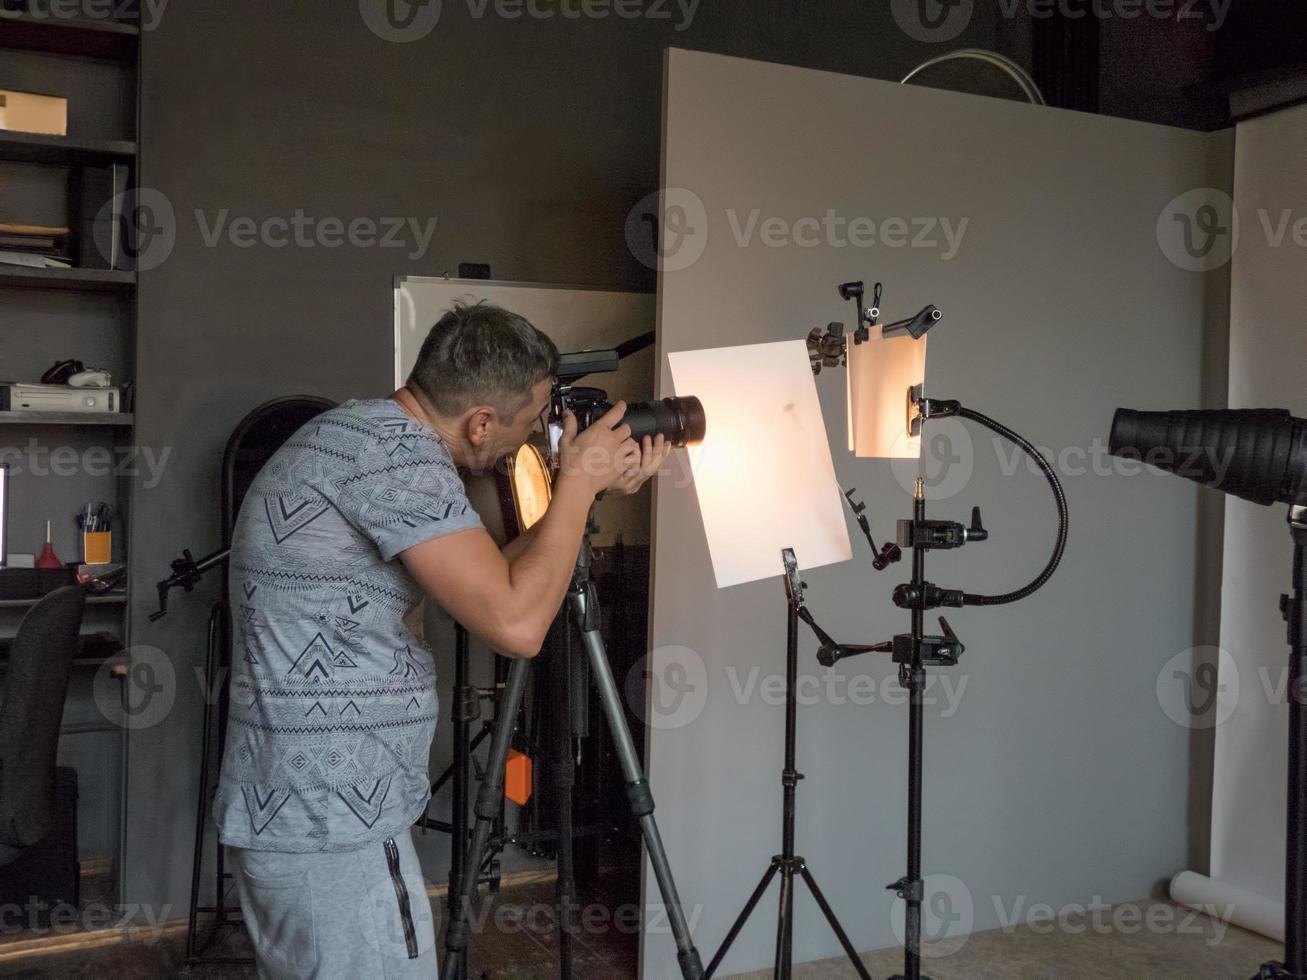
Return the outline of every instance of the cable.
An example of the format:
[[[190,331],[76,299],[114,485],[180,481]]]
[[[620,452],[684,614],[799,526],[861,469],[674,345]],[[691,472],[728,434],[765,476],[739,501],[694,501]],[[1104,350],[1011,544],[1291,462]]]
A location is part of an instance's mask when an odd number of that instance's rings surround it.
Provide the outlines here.
[[[998,595],[963,594],[964,605],[991,606],[1012,603],[1028,597],[1044,585],[1056,570],[1064,554],[1069,529],[1069,516],[1064,490],[1053,468],[1045,458],[1029,441],[1000,423],[974,410],[958,406],[956,412],[957,417],[969,419],[989,429],[1018,447],[1041,468],[1053,492],[1058,513],[1058,530],[1056,543],[1051,558],[1041,573],[1022,589]]]

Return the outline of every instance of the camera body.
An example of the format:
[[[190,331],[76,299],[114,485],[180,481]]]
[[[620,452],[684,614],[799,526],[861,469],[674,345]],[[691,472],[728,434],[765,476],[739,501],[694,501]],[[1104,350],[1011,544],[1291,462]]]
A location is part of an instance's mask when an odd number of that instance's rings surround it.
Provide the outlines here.
[[[586,429],[612,408],[605,390],[594,387],[577,386],[574,382],[590,374],[616,371],[620,360],[619,351],[611,350],[570,353],[561,356],[558,377],[553,387],[549,420],[550,448],[556,454],[565,413],[570,410],[577,419],[578,432]],[[631,427],[631,437],[638,442],[646,436],[653,438],[661,434],[671,446],[678,448],[701,442],[706,434],[706,420],[702,402],[691,395],[629,404],[621,422]]]

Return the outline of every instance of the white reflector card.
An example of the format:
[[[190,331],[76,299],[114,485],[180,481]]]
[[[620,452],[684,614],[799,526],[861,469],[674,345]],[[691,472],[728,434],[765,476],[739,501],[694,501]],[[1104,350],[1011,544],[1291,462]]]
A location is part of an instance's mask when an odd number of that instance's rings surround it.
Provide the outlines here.
[[[871,340],[861,344],[848,343],[849,402],[852,430],[850,447],[857,456],[896,459],[915,459],[921,456],[920,436],[910,436],[907,428],[909,415],[908,391],[912,386],[923,384],[925,377],[927,337],[915,340],[908,336],[881,338],[877,327],[873,328]]]
[[[707,424],[705,442],[688,450],[717,586],[721,588],[784,574],[780,551],[792,547],[803,570],[850,559],[851,551],[840,491],[804,340],[670,353],[668,357],[676,395],[695,395],[703,402]]]

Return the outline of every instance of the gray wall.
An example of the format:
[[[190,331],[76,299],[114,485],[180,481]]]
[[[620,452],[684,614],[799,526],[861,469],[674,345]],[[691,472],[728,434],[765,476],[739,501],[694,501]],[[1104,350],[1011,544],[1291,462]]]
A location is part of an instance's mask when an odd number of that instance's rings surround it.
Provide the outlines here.
[[[958,668],[933,673],[955,685],[956,704],[936,682],[926,720],[925,842],[930,908],[950,907],[953,929],[997,927],[999,912],[1143,898],[1186,861],[1189,731],[1164,712],[1155,692],[1162,665],[1206,638],[1195,636],[1197,487],[1112,468],[1102,454],[1114,408],[1197,405],[1203,395],[1205,323],[1225,310],[1207,275],[1183,270],[1160,249],[1155,228],[1169,201],[1190,187],[1230,187],[1231,138],[674,50],[669,54],[664,183],[702,198],[698,262],[660,276],[660,352],[792,338],[830,320],[853,322],[834,285],[853,278],[884,281],[886,320],[936,302],[946,317],[930,336],[927,387],[1006,422],[1060,459],[1073,524],[1066,561],[1046,589],[1016,606],[945,611],[969,650]],[[783,675],[784,599],[779,578],[716,591],[693,490],[664,481],[656,487],[652,676],[675,684],[669,647],[692,648],[706,680],[700,714],[683,706],[650,736],[649,763],[663,830],[687,905],[700,908],[698,940],[709,951],[718,943],[779,844],[783,711],[763,679]],[[860,949],[892,945],[892,896],[880,887],[904,873],[906,718],[887,658],[850,660],[825,673],[804,631],[800,673],[815,701],[799,708],[799,848]],[[982,505],[991,540],[928,559],[929,580],[991,594],[1016,587],[1042,568],[1052,544],[1053,510],[1043,483],[981,429],[942,421],[927,427],[927,473],[933,516],[964,520],[972,505]],[[877,574],[861,541],[852,562],[809,571],[809,606],[827,630],[849,642],[875,642],[907,629],[909,618],[888,600],[909,564]],[[735,230],[756,208],[760,220],[841,217],[970,220],[955,255],[941,247],[738,244]],[[841,485],[858,487],[881,539],[909,512],[912,466],[852,458],[846,451],[843,378],[829,371],[817,380]],[[773,895],[722,966],[724,974],[766,966],[774,943]],[[839,947],[801,887],[797,904],[796,959],[836,955]],[[673,977],[671,940],[655,935],[644,944],[646,977]]]
[[[392,275],[452,273],[459,261],[490,261],[498,278],[653,289],[653,273],[630,255],[622,233],[628,209],[658,184],[661,51],[670,44],[886,78],[896,78],[944,46],[914,40],[897,27],[887,6],[856,0],[771,0],[702,4],[687,31],[668,21],[475,19],[464,3],[446,0],[438,29],[414,44],[386,43],[364,27],[357,2],[275,0],[254,4],[190,0],[171,4],[143,40],[142,181],[167,195],[179,219],[175,246],[164,264],[141,275],[138,341],[139,440],[174,451],[162,485],[138,492],[131,558],[137,585],[132,612],[134,640],[166,650],[180,677],[175,706],[160,725],[132,736],[127,900],[184,905],[202,698],[192,672],[202,664],[204,625],[215,581],[176,599],[168,620],[150,624],[154,583],[184,546],[201,554],[218,545],[218,459],[233,424],[264,399],[298,391],[340,399],[389,390]],[[192,212],[198,207],[211,222],[224,207],[234,217],[290,216],[298,208],[315,217],[438,217],[437,233],[427,255],[411,261],[402,249],[207,246]],[[997,48],[1028,64],[1028,23],[997,18],[978,8],[971,25],[949,44]],[[1173,89],[1170,79],[1152,77],[1147,85]],[[1144,99],[1120,111],[1151,111]]]

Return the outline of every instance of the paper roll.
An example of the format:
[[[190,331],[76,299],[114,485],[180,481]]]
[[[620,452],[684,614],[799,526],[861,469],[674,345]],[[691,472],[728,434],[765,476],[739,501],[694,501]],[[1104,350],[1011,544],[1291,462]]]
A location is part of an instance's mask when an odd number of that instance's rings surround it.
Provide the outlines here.
[[[1184,870],[1173,877],[1170,886],[1170,897],[1177,903],[1204,913],[1228,920],[1234,924],[1282,942],[1284,941],[1284,902],[1255,894],[1201,874]]]

